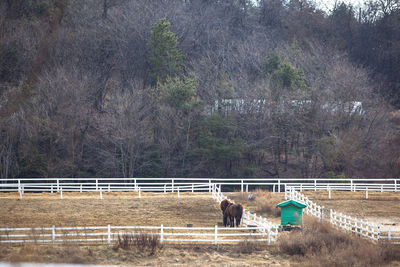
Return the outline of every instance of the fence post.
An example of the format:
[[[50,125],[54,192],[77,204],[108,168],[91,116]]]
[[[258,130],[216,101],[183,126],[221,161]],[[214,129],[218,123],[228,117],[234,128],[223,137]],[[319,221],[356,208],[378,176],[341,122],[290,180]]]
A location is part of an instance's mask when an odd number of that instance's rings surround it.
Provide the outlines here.
[[[285,185],[285,200],[289,199],[288,198],[287,195],[287,191],[286,184]]]
[[[63,194],[62,187],[60,187],[60,197],[61,201],[63,198]]]
[[[100,188],[100,199],[102,200],[103,199],[102,194],[102,188]]]
[[[314,179],[314,191],[316,191],[316,179]]]
[[[244,188],[243,185],[244,187],[243,182],[243,178],[241,181],[241,193],[243,193]]]
[[[59,179],[57,179],[57,193],[59,190]]]
[[[350,180],[351,184],[351,192],[355,192],[353,190],[353,180],[352,179]]]
[[[280,179],[278,179],[278,193],[280,193],[281,192],[280,187]]]
[[[177,195],[179,199],[180,197],[180,187],[177,187]]]
[[[108,184],[108,192],[112,191],[110,189],[110,184]]]
[[[209,193],[211,193],[211,180],[209,178]]]
[[[98,179],[96,179],[96,191],[98,191]]]
[[[246,193],[248,193],[248,184],[246,184]]]
[[[166,193],[166,184],[164,184],[164,193]]]
[[[383,192],[383,185],[381,185],[381,192]]]
[[[82,184],[80,184],[80,193],[82,193]]]
[[[273,193],[275,193],[275,184],[273,184]]]
[[[268,229],[268,245],[272,244],[271,243],[271,229]]]
[[[331,190],[327,191],[329,192],[329,201],[331,198]]]
[[[51,193],[53,193],[53,184],[51,184]]]
[[[214,244],[217,245],[217,239],[218,241],[217,237],[218,227],[219,226],[215,225],[215,229],[214,240]]]
[[[55,232],[55,225],[53,225],[52,228],[52,242],[55,242],[55,237],[56,239]]]
[[[366,199],[368,199],[368,187],[366,187]]]
[[[300,184],[300,192],[302,192],[302,184]]]
[[[134,179],[134,187],[137,192],[137,181],[138,180]]]
[[[160,243],[163,244],[164,240],[164,233],[163,224],[161,224],[160,231]]]
[[[171,189],[172,191],[170,192],[174,192],[174,179],[172,179],[171,185]]]
[[[20,198],[21,201],[22,199],[22,192],[20,187],[19,185],[18,190]]]
[[[377,239],[379,242],[380,238],[380,226],[378,223],[377,230]]]
[[[108,226],[108,244],[112,243],[111,242],[111,228],[109,224]]]
[[[192,193],[194,193],[194,186],[193,183],[191,189]]]
[[[394,180],[395,188],[394,186],[394,191],[397,192],[397,180]]]
[[[141,197],[141,190],[139,186],[138,190],[139,200]]]

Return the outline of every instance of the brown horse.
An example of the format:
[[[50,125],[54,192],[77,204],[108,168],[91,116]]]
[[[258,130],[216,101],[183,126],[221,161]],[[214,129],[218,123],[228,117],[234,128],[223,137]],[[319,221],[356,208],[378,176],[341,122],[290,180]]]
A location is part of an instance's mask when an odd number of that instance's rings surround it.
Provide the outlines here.
[[[223,215],[226,209],[231,203],[229,200],[225,199],[221,201],[220,206],[222,213]]]
[[[240,204],[234,204],[230,203],[226,208],[224,212],[223,222],[225,227],[228,225],[229,222],[231,228],[235,226],[235,219],[236,221],[236,226],[239,227],[243,213],[243,206]]]

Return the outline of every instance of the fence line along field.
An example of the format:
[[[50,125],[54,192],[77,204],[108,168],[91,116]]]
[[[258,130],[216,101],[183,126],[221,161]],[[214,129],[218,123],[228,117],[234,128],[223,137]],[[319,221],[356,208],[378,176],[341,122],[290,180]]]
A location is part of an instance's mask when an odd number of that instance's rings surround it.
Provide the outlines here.
[[[329,199],[329,193],[326,191],[303,191],[302,193],[306,195],[311,200],[319,205],[323,206],[327,209],[332,209],[338,212],[367,221],[376,225],[380,225],[382,229],[400,230],[400,210],[399,206],[400,200],[400,192],[368,192],[368,199],[366,199],[366,192],[331,191],[331,199]]]

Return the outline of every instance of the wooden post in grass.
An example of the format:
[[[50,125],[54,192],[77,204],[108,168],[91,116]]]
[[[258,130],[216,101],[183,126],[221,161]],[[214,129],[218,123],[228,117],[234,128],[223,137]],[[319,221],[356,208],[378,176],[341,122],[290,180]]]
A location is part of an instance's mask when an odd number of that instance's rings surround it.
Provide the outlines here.
[[[269,229],[268,232],[268,245],[272,244],[271,243],[271,229]]]
[[[107,228],[108,228],[108,232],[107,241],[109,245],[111,242],[111,228],[109,224]]]
[[[380,225],[378,225],[377,228],[377,239],[379,242],[380,238]]]
[[[163,224],[161,224],[160,231],[160,243],[163,244],[164,240],[164,233]]]
[[[218,231],[218,227],[216,223],[215,227],[214,242],[215,245],[217,245],[218,239],[217,240]]]
[[[280,190],[280,179],[278,179],[278,193],[282,192]]]
[[[20,196],[20,200],[22,200],[22,191],[19,185],[18,189],[19,195]]]

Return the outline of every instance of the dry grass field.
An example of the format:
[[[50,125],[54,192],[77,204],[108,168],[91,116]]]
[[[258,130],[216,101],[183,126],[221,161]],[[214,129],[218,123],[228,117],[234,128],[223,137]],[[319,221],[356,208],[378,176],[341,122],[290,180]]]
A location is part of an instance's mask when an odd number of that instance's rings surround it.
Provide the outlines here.
[[[103,200],[99,199],[99,193],[63,193],[62,201],[59,194],[35,193],[24,194],[21,201],[17,193],[0,193],[0,227],[47,227],[52,225],[61,226],[94,226],[117,225],[158,226],[162,224],[166,226],[185,226],[192,223],[194,227],[213,226],[222,219],[218,204],[211,198],[210,194],[181,193],[178,199],[176,193],[162,194],[142,193],[139,200],[137,193],[111,192],[103,192]],[[0,245],[0,261],[13,262],[39,262],[124,265],[167,265],[248,266],[258,265],[281,266],[289,266],[288,256],[271,253],[271,247],[261,244],[244,242],[231,245],[219,245],[189,244],[185,245],[171,244],[166,244],[153,255],[147,251],[136,248],[124,249],[116,247],[115,243],[110,247],[102,245],[81,245],[63,243],[55,245],[30,244],[14,245]]]
[[[179,266],[332,266],[400,266],[400,246],[376,245],[367,240],[339,231],[305,216],[303,230],[281,233],[278,243],[271,246],[249,242],[243,242],[229,245],[189,244],[166,244],[162,246],[158,243],[156,251],[138,244],[126,248],[116,241],[109,246],[103,245],[74,244],[62,243],[53,245],[29,244],[0,245],[0,262],[41,262],[64,263],[99,264],[133,266],[141,265],[160,266],[168,265]],[[0,194],[0,227],[61,226],[91,226],[118,225],[185,226],[190,223],[195,226],[213,226],[222,219],[218,204],[207,194],[183,193],[179,199],[176,193],[164,194],[142,193],[141,200],[136,193],[111,193],[103,192],[103,200],[99,199],[99,193],[64,193],[62,201],[59,194],[24,194],[22,200],[18,200],[18,194],[12,193]],[[378,197],[370,193],[370,199],[363,205],[364,199],[349,195],[333,193],[333,201],[324,196],[324,192],[304,192],[317,203],[350,214],[368,214],[368,211],[379,212],[380,216],[399,217],[395,205],[399,200],[397,195],[391,196],[387,195]],[[239,192],[226,194],[236,202],[241,203],[249,210],[266,217],[278,225],[280,221],[280,210],[275,208],[276,204],[284,200],[284,194],[261,191],[254,191],[250,200],[248,194]],[[364,210],[359,210],[360,204]]]
[[[103,193],[103,199],[99,199],[99,193],[64,193],[61,201],[59,194],[42,193],[38,194],[32,193],[23,195],[23,199],[20,201],[16,193],[0,194],[0,213],[5,215],[0,217],[0,226],[23,227],[29,226],[36,227],[47,227],[52,225],[61,226],[105,226],[109,224],[116,226],[161,226],[185,226],[192,223],[194,227],[207,226],[214,226],[221,218],[221,213],[215,201],[208,195],[203,194],[181,193],[181,198],[177,198],[177,193],[162,194],[142,193],[139,200],[137,193],[117,192]],[[196,212],[192,208],[196,206]]]

